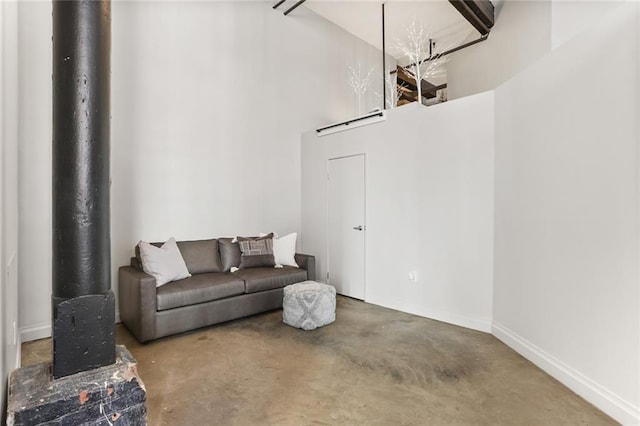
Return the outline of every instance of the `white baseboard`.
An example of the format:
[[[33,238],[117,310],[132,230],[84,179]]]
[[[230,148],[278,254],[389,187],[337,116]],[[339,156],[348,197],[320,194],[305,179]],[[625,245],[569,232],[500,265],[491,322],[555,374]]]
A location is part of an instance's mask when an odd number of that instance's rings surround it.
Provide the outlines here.
[[[399,301],[386,300],[382,303],[376,300],[366,300],[366,302],[380,306],[419,316],[471,329],[482,332],[491,333],[491,321],[487,319],[483,319],[473,318],[449,312],[426,309],[408,305]]]
[[[582,397],[623,425],[640,425],[640,406],[635,406],[582,374],[507,328],[494,321],[492,327],[492,332],[497,338]]]
[[[473,318],[450,313],[451,312],[435,311],[428,311],[424,316],[436,320],[486,333],[491,333],[491,321],[489,320]],[[421,315],[418,312],[417,315]]]
[[[24,327],[20,327],[20,342],[27,342],[41,339],[51,337],[51,322],[46,322],[48,323],[43,323],[32,326]]]
[[[19,337],[21,342],[27,342],[51,337],[52,333],[51,328],[51,323],[47,322],[32,326],[26,327],[21,327],[20,330]],[[115,322],[116,324],[121,322],[120,319],[119,311],[115,311]]]

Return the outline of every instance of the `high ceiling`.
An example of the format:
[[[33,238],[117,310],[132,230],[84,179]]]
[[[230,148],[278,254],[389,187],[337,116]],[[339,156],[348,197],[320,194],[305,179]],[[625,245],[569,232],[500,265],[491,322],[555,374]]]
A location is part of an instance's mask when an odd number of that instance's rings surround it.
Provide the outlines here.
[[[398,67],[391,61],[387,61],[384,75],[396,73],[398,95],[397,104],[412,102],[422,96],[426,102],[440,102],[446,98],[447,76],[447,56],[438,57],[438,54],[457,48],[469,42],[479,41],[482,32],[484,41],[489,28],[493,25],[493,7],[487,0],[464,1],[456,1],[456,7],[448,0],[297,0],[292,9],[303,3],[305,7],[339,26],[378,49],[383,49],[383,2],[384,4],[384,29],[386,54],[395,57]],[[427,34],[419,44],[423,47],[418,55],[404,55],[399,45],[409,46],[409,30],[411,26]],[[421,93],[411,72],[416,61],[422,62],[420,82]],[[430,57],[437,59],[430,61],[422,61]],[[486,14],[490,10],[491,18]],[[278,5],[286,1],[282,0]]]
[[[406,37],[406,27],[414,21],[418,24],[422,24],[436,44],[436,51],[443,51],[459,45],[474,38],[478,38],[479,34],[459,12],[446,0],[385,0],[385,42],[387,53],[395,57],[402,62],[403,58],[395,46]],[[382,0],[360,0],[356,1],[334,0],[307,0],[303,5],[377,48],[382,49]]]

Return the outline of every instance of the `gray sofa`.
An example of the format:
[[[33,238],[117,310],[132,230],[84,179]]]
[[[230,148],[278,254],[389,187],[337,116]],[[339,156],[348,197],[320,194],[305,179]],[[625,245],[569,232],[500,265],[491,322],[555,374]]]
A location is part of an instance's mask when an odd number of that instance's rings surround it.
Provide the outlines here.
[[[231,274],[230,268],[240,264],[240,247],[229,238],[178,242],[178,246],[192,277],[168,283],[156,289],[156,279],[142,271],[138,247],[130,265],[120,267],[118,275],[120,319],[136,338],[142,342],[271,310],[281,308],[283,300],[283,288],[289,284],[315,279],[315,257],[296,253],[295,259],[300,268],[286,266],[282,268],[264,267],[242,269]]]

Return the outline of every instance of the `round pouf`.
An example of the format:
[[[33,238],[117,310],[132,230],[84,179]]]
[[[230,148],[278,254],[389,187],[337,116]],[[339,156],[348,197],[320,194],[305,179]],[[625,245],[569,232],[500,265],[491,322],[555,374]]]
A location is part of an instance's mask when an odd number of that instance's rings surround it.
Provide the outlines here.
[[[312,330],[331,323],[335,321],[336,297],[336,292],[335,287],[313,281],[306,281],[290,285],[284,287],[283,309],[283,322],[288,325],[306,330]]]

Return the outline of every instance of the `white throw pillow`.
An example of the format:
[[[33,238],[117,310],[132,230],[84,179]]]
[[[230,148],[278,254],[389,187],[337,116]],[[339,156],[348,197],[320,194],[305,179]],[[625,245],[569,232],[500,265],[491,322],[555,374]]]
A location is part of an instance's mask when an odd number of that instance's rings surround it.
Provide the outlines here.
[[[148,274],[153,276],[156,280],[156,287],[159,287],[169,282],[190,277],[187,267],[174,238],[172,237],[159,248],[147,242],[141,241],[138,243],[143,270]]]
[[[292,233],[282,237],[273,239],[273,252],[276,265],[299,267],[295,260],[296,245],[297,233]]]
[[[279,238],[279,235],[275,232],[271,232],[272,235],[273,233],[273,238],[275,239]],[[268,235],[270,233],[259,233],[259,237],[264,237]]]

